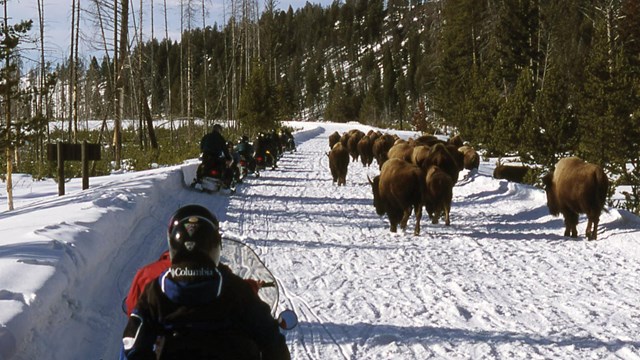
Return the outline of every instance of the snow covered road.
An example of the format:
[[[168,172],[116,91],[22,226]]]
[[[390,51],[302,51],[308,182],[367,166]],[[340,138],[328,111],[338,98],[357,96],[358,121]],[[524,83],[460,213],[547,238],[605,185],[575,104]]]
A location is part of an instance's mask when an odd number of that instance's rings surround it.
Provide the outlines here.
[[[377,167],[365,168],[359,163],[351,162],[345,188],[332,184],[328,169],[328,135],[337,129],[341,134],[353,125],[333,125],[298,145],[298,152],[284,156],[277,171],[266,172],[230,200],[225,228],[257,247],[278,278],[283,294],[283,307],[294,308],[299,314],[303,324],[288,335],[296,359],[550,358],[576,359],[618,357],[628,359],[640,358],[639,255],[639,223],[636,217],[613,210],[603,215],[600,241],[592,242],[564,238],[562,220],[549,215],[543,190],[493,179],[485,175],[488,171],[460,180],[454,190],[452,226],[423,224],[422,234],[416,238],[410,232],[390,234],[386,219],[375,215],[367,175],[373,178],[378,172]]]
[[[54,267],[65,274],[61,298],[50,299],[25,312],[36,314],[7,321],[9,331],[28,333],[28,341],[19,341],[14,359],[114,359],[117,354],[124,318],[119,306],[136,268],[156,258],[166,246],[164,228],[169,214],[180,205],[195,202],[209,206],[219,217],[226,236],[243,240],[255,249],[276,277],[281,291],[279,309],[295,309],[301,324],[286,335],[294,359],[636,359],[640,359],[640,219],[628,212],[611,209],[601,217],[601,231],[596,242],[584,241],[585,218],[581,217],[578,239],[563,238],[563,220],[549,215],[543,190],[490,177],[493,164],[482,161],[479,173],[459,180],[454,189],[451,226],[434,225],[423,218],[421,236],[413,236],[413,219],[405,232],[389,233],[387,220],[376,215],[367,178],[379,174],[376,162],[370,169],[352,161],[345,187],[333,185],[328,167],[328,137],[333,131],[344,132],[356,127],[366,131],[370,128],[355,124],[301,123],[294,125],[305,129],[297,133],[298,152],[284,154],[277,169],[264,171],[259,179],[249,178],[234,195],[206,195],[183,189],[175,168],[121,178],[60,203],[50,199],[38,204],[62,213],[70,203],[88,200],[104,214],[90,227],[57,232],[57,242],[77,244],[69,251],[78,261],[65,261]],[[81,243],[101,237],[99,256]],[[101,272],[88,272],[86,264],[98,260]],[[34,230],[51,234],[53,227],[40,224]],[[26,206],[20,216],[28,216],[34,206]],[[8,286],[0,282],[0,295],[8,293]],[[10,223],[7,216],[0,216],[0,226]],[[75,225],[79,220],[69,219],[62,223]],[[3,248],[0,241],[0,260],[6,257]]]

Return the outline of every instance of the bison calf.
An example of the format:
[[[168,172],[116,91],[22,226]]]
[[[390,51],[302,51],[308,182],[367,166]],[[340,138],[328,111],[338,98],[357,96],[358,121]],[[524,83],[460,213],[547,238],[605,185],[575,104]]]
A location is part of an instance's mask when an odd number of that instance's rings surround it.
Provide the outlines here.
[[[587,214],[588,221],[586,231],[586,235],[589,240],[596,240],[599,218],[605,204],[609,184],[609,180],[601,167],[593,164],[588,163],[577,157],[570,157],[559,160],[554,170],[545,175],[542,180],[544,184],[547,197],[547,205],[551,214],[557,217],[560,213],[564,216],[565,230],[564,236],[577,237],[577,226],[580,213]]]

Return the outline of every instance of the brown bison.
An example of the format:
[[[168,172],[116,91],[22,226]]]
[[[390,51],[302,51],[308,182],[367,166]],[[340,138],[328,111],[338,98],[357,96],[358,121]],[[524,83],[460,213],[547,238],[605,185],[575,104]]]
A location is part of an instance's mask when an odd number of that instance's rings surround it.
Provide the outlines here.
[[[346,132],[342,134],[339,141],[343,144],[343,145],[348,151],[348,142],[350,135],[350,133],[348,132]]]
[[[395,158],[401,159],[406,161],[411,162],[413,151],[414,146],[405,141],[401,142],[396,141],[396,143],[388,150],[387,157],[388,159]]]
[[[413,151],[411,157],[411,162],[416,165],[424,169],[427,167],[425,166],[424,165],[424,161],[425,162],[429,154],[430,150],[429,146],[423,145],[418,145],[413,148]]]
[[[421,145],[432,146],[438,143],[446,143],[435,136],[433,135],[422,135],[414,140],[415,145]]]
[[[560,213],[564,216],[565,229],[564,236],[578,237],[577,228],[579,214],[583,213],[587,215],[588,220],[586,230],[586,237],[590,240],[596,240],[599,218],[605,204],[609,183],[607,176],[600,166],[588,163],[577,157],[568,157],[558,161],[554,170],[545,175],[542,180],[545,187],[547,198],[547,205],[551,214],[557,217]]]
[[[430,152],[429,154],[423,163],[423,168],[426,169],[430,166],[437,166],[448,174],[453,179],[454,183],[458,181],[459,173],[463,168],[463,155],[452,145],[447,145],[440,143],[438,143],[430,148]]]
[[[496,179],[504,179],[513,182],[522,183],[524,178],[529,170],[529,166],[504,165],[499,165],[494,169],[493,176]]]
[[[373,201],[377,214],[381,216],[387,214],[389,219],[391,232],[397,232],[397,227],[400,223],[401,229],[405,230],[409,218],[413,209],[415,212],[416,222],[414,232],[415,236],[420,234],[420,222],[422,215],[422,196],[425,190],[425,174],[423,170],[416,166],[403,160],[397,159],[389,159],[383,164],[380,175],[369,181],[372,187],[373,195]]]
[[[358,144],[361,139],[365,136],[364,132],[357,130],[351,130],[349,133],[349,137],[347,141],[347,145],[348,151],[351,157],[354,162],[358,160],[360,155],[358,148]]]
[[[369,167],[373,160],[373,141],[370,135],[364,135],[360,140],[357,145],[359,156],[360,154],[360,159],[364,167]]]
[[[448,174],[437,166],[432,166],[427,170],[426,179],[426,190],[423,196],[423,201],[427,212],[432,221],[433,224],[437,224],[442,214],[444,216],[445,225],[450,226],[450,212],[453,194],[454,181]]]
[[[458,148],[458,151],[463,154],[463,165],[464,169],[470,170],[479,168],[480,160],[480,156],[473,147],[466,145]]]
[[[341,135],[336,131],[330,135],[329,138],[329,148],[332,149],[335,144],[340,141]]]
[[[348,170],[349,158],[349,154],[347,149],[342,144],[341,142],[336,143],[328,154],[329,160],[329,165],[333,180],[333,182],[337,182],[338,186],[346,184],[346,178]]]
[[[458,134],[449,139],[448,139],[447,143],[454,145],[457,148],[459,148],[463,146],[464,145],[464,141],[463,141],[461,136]]]
[[[372,149],[374,157],[378,163],[380,170],[384,162],[388,159],[387,154],[389,150],[393,145],[396,139],[392,136],[388,134],[383,134],[374,141]]]

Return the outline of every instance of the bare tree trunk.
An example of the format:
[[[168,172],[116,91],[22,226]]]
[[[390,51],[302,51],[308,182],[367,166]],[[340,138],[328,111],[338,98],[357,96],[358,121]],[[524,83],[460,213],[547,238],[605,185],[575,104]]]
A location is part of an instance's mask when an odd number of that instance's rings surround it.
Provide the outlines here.
[[[4,100],[5,122],[7,131],[6,132],[6,146],[5,150],[6,162],[6,186],[8,210],[14,210],[12,184],[13,158],[11,142],[12,142],[11,131],[11,109],[10,86],[7,86]],[[3,23],[5,32],[8,28],[7,0],[4,3],[4,14]],[[10,60],[8,55],[5,61],[5,69],[10,69]]]
[[[144,130],[145,126],[143,113],[144,104],[147,101],[146,96],[142,95],[144,91],[144,82],[145,80],[143,74],[144,71],[143,66],[143,54],[142,50],[143,42],[143,0],[140,0],[139,5],[139,27],[138,54],[138,70],[139,76],[138,80],[139,90],[139,125],[140,129],[139,138],[140,144],[143,149],[146,147],[145,134]]]
[[[48,142],[49,136],[49,123],[47,113],[47,111],[42,109],[49,103],[45,101],[45,96],[46,66],[44,54],[44,7],[41,0],[37,0],[40,39],[39,43],[40,47],[40,69],[38,87],[39,91],[38,94],[36,110],[36,116],[40,119],[46,119],[46,132],[45,136],[39,135],[37,147],[38,151],[37,158],[38,169],[40,172],[43,163],[44,145],[45,137]]]
[[[114,140],[116,169],[120,169],[122,157],[122,136],[121,131],[123,111],[124,83],[124,76],[123,65],[127,57],[128,51],[128,15],[129,13],[128,0],[121,0],[121,16],[120,33],[118,46],[113,50],[117,51],[119,60],[118,64],[115,68],[116,72],[115,80],[116,84],[116,89],[115,94],[116,98],[115,105],[115,117]],[[116,25],[115,30],[117,32],[118,27]],[[117,40],[117,34],[116,35],[116,42]]]
[[[80,0],[76,0],[77,3],[76,8],[75,40],[73,50],[74,57],[73,76],[74,81],[73,82],[73,111],[74,137],[74,141],[78,142],[78,118],[79,114],[78,89],[78,68],[79,58],[78,54],[79,44],[79,35],[80,27],[79,29],[80,17]]]
[[[183,37],[184,33],[184,0],[180,0],[181,9],[180,30],[181,41],[180,42],[180,116],[184,116],[184,66],[183,61],[184,41]]]
[[[193,81],[192,77],[193,73],[192,68],[192,57],[191,34],[191,22],[192,24],[191,0],[187,0],[187,28],[186,32],[187,36],[186,42],[187,70],[187,79],[186,83],[187,97],[187,117],[189,125],[190,133],[193,126],[192,109],[192,85]]]
[[[169,118],[171,132],[173,132],[175,128],[172,115],[172,107],[171,76],[171,72],[169,50],[170,52],[169,45],[168,26],[167,9],[166,0],[164,0],[164,14],[165,36],[165,41],[167,54],[166,58],[167,66],[167,108],[166,112]]]
[[[204,115],[204,120],[205,128],[209,128],[208,117],[208,113],[207,79],[209,63],[206,51],[203,55],[204,60],[203,63],[204,68],[203,69],[204,84],[202,92],[203,97]],[[203,34],[203,44],[206,44],[206,15],[205,0],[202,0],[202,12]]]
[[[114,153],[114,161],[116,170],[120,169],[121,157],[121,119],[120,106],[119,89],[118,85],[120,68],[118,53],[118,0],[114,0],[114,58],[113,79],[114,91],[113,95],[114,127],[113,141]]]
[[[151,88],[155,87],[155,78],[156,74],[155,59],[155,48],[153,40],[155,40],[154,23],[154,0],[150,0],[150,8],[151,12],[150,16],[151,36],[151,58],[150,56],[151,62]],[[153,97],[154,95],[152,92],[151,97],[150,106],[150,110],[151,114],[154,114],[154,101]]]
[[[75,32],[76,28],[75,24],[76,10],[77,5],[76,0],[72,0],[72,11],[71,28],[70,43],[69,66],[69,81],[68,85],[69,87],[68,91],[69,95],[69,125],[68,129],[69,133],[69,141],[76,140],[75,126],[73,126],[74,112],[74,78],[74,70],[75,66],[74,59],[75,61],[74,54]]]

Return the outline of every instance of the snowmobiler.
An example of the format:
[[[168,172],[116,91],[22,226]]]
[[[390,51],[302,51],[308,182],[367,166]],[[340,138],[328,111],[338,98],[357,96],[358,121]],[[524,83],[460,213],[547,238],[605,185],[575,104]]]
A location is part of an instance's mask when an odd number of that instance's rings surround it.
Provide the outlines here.
[[[169,240],[171,266],[144,289],[137,302],[123,333],[124,359],[291,359],[284,337],[278,331],[278,323],[273,319],[270,307],[258,297],[249,284],[220,264],[222,241],[217,224],[205,215],[188,216],[171,222]]]
[[[240,168],[241,178],[245,178],[249,174],[255,174],[256,177],[259,177],[260,173],[256,168],[256,161],[254,157],[254,147],[249,141],[247,136],[243,135],[238,141],[238,143],[234,149],[239,156],[238,168]]]
[[[201,163],[198,167],[195,178],[191,184],[191,187],[204,191],[211,192],[217,191],[221,188],[230,189],[232,193],[235,192],[235,183],[231,166],[234,161],[228,149],[227,143],[221,133],[222,129],[221,125],[215,124],[211,132],[207,134],[201,139],[200,148],[202,152]]]
[[[272,137],[270,133],[259,133],[257,137],[254,142],[255,150],[255,154],[256,168],[259,170],[263,170],[267,167],[271,167],[273,169],[277,168],[277,146]]]
[[[286,151],[292,152],[296,151],[296,146],[294,137],[291,132],[292,131],[288,128],[283,128],[280,133],[280,138],[283,145],[283,149]]]

